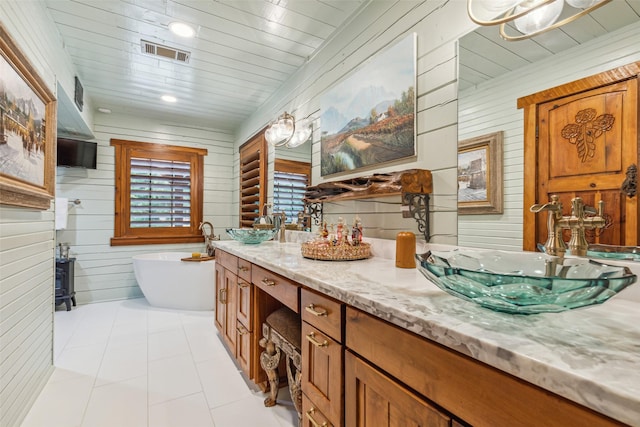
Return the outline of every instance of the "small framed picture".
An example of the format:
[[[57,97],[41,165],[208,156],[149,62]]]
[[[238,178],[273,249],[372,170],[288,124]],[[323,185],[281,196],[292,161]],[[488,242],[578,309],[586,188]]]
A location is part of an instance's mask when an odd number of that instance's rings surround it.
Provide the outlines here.
[[[503,214],[503,205],[502,136],[502,132],[497,132],[461,141],[458,144],[458,211],[459,215],[472,214]]]

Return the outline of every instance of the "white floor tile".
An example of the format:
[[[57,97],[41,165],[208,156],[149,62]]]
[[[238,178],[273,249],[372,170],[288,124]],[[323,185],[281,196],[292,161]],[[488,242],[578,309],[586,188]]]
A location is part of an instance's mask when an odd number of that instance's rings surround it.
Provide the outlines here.
[[[82,427],[136,427],[147,426],[147,377],[143,376],[130,380],[94,388],[90,399],[88,403]]]
[[[184,331],[181,327],[180,329],[173,329],[150,333],[148,337],[148,357],[149,361],[158,360],[164,358],[182,355],[190,353],[190,348],[185,335]]]
[[[212,417],[203,393],[198,393],[178,399],[150,406],[149,411],[149,426],[156,427],[214,427]]]
[[[94,378],[85,376],[76,376],[75,378],[53,382],[50,380],[45,386],[22,424],[22,427],[76,427],[81,425],[83,414],[91,392],[94,382]]]
[[[96,379],[96,387],[110,383],[123,381],[138,377],[147,375],[147,346],[145,341],[140,344],[124,345],[109,345],[106,350]]]
[[[56,381],[70,379],[79,376],[86,376],[95,377],[98,372],[106,346],[106,343],[80,347],[65,348],[55,363],[56,368],[51,380]]]
[[[81,347],[93,345],[106,345],[112,330],[112,325],[104,325],[101,323],[96,326],[92,326],[90,323],[77,328],[73,335],[69,339],[65,348],[68,349],[74,347]]]
[[[129,427],[255,427],[297,427],[297,417],[285,387],[280,390],[278,406],[265,409],[263,402],[265,396],[247,384],[225,348],[214,326],[214,313],[158,309],[150,306],[144,298],[78,306],[71,311],[56,310],[54,324],[54,371],[21,427]]]
[[[149,403],[151,405],[182,397],[203,391],[191,356],[187,354],[148,362],[149,394]]]
[[[281,427],[281,425],[273,413],[272,408],[268,408],[264,407],[262,397],[252,395],[241,400],[211,410],[215,427],[253,427],[257,426],[264,427]]]
[[[193,359],[196,363],[214,358],[219,354],[225,351],[221,344],[217,335],[212,333],[211,332],[211,326],[208,330],[197,328],[185,328],[185,332]]]
[[[149,332],[155,332],[170,329],[178,329],[182,328],[180,313],[177,311],[173,311],[166,309],[160,309],[151,307],[148,311],[147,315]]]
[[[215,408],[244,399],[251,395],[251,391],[241,376],[234,364],[228,359],[214,359],[208,360],[197,364],[198,372],[207,401],[210,408]]]

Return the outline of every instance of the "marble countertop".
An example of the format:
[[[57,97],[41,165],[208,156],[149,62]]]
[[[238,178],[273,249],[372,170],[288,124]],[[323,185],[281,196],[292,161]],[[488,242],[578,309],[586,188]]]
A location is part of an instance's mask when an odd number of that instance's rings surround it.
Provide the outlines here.
[[[329,262],[305,259],[301,256],[299,243],[264,242],[258,245],[246,245],[233,241],[217,241],[215,245],[222,249],[424,337],[625,423],[640,426],[640,302],[621,297],[640,283],[636,283],[603,304],[564,312],[529,315],[515,315],[495,312],[449,295],[438,288],[415,269],[396,269],[394,260],[378,256],[361,261]]]

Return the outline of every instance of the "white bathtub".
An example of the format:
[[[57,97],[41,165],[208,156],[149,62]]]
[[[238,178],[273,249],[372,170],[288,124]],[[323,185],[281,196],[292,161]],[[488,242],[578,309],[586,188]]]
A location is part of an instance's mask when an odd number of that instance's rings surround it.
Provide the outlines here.
[[[149,304],[156,307],[190,310],[213,310],[215,303],[215,260],[196,262],[181,261],[181,258],[191,257],[191,253],[181,252],[163,252],[137,255],[132,258],[134,271],[137,282]]]

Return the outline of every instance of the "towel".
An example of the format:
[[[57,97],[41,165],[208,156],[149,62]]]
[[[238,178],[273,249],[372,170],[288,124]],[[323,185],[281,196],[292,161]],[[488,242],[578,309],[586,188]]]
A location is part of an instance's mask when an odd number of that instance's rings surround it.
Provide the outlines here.
[[[64,230],[67,226],[69,202],[68,198],[55,198],[55,230]]]

